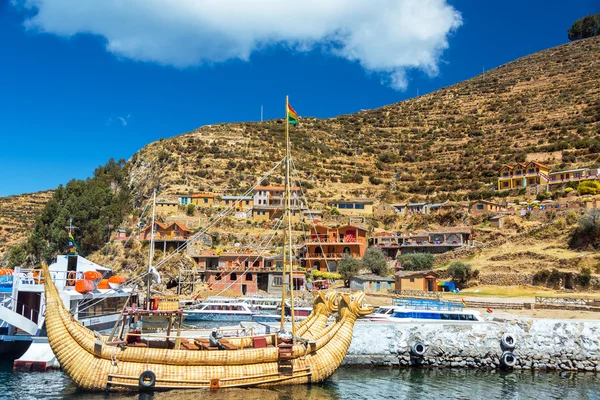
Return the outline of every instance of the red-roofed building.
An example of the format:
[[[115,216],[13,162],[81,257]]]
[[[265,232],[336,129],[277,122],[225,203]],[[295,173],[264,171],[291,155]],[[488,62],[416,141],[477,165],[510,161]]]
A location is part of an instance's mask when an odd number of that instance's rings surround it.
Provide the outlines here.
[[[514,166],[506,165],[500,169],[498,181],[498,190],[518,189],[530,186],[534,186],[542,184],[548,184],[550,179],[549,176],[549,167],[543,164],[533,161],[526,163],[518,163]]]

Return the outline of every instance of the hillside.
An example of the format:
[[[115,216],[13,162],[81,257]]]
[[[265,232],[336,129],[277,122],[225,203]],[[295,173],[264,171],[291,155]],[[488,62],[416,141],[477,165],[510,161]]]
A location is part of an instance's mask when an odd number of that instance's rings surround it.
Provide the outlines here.
[[[300,178],[309,189],[311,200],[335,197],[373,196],[391,201],[427,197],[431,199],[459,198],[470,192],[493,188],[499,168],[505,163],[530,160],[547,163],[552,169],[600,165],[600,38],[596,37],[567,44],[536,53],[486,72],[474,78],[417,98],[375,109],[328,119],[301,118],[299,127],[292,130],[293,152]],[[252,185],[257,177],[274,166],[283,156],[283,120],[274,120],[261,123],[241,123],[206,126],[185,134],[151,143],[134,155],[130,161],[131,183],[139,202],[150,194],[151,188],[157,186],[165,193],[204,190],[233,193]],[[471,199],[479,193],[469,193]]]
[[[0,259],[13,246],[26,239],[35,222],[35,218],[42,210],[44,206],[52,196],[53,191],[43,191],[41,192],[33,193],[4,197],[0,197]]]

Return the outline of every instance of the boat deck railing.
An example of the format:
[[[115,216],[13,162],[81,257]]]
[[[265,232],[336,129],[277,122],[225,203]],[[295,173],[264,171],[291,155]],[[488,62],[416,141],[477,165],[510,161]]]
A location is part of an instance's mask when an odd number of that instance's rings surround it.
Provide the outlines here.
[[[415,299],[397,298],[393,298],[393,305],[398,306],[404,306],[408,308],[412,308],[420,310],[450,311],[460,311],[464,309],[463,304],[459,303],[438,300],[428,299]]]

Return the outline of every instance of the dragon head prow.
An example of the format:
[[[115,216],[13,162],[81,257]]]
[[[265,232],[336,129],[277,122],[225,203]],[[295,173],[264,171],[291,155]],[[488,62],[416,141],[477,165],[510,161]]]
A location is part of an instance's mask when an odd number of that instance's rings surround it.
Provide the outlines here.
[[[352,293],[345,293],[341,294],[341,300],[339,306],[339,313],[341,318],[348,316],[351,314],[356,318],[372,313],[372,308],[364,303],[365,297],[365,293],[361,291],[359,291]]]
[[[313,306],[317,313],[321,314],[330,315],[338,311],[339,296],[337,292],[333,291],[323,292],[325,291],[318,291],[313,293],[315,297],[314,302],[314,306]]]

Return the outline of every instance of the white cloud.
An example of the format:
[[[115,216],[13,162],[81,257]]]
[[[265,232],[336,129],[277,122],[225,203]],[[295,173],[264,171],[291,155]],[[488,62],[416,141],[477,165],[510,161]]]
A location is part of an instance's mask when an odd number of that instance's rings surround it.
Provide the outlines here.
[[[34,15],[24,22],[27,28],[66,37],[82,33],[98,35],[105,37],[107,50],[118,56],[182,68],[207,63],[217,63],[232,59],[248,60],[252,53],[274,45],[283,45],[292,51],[302,52],[317,48],[324,52],[358,63],[368,72],[382,74],[382,80],[394,88],[402,90],[407,86],[406,69],[419,69],[431,76],[437,75],[441,53],[448,47],[448,36],[462,24],[461,14],[443,0],[157,0],[130,1],[116,0],[12,0],[18,5],[34,10]]]
[[[128,115],[124,117],[122,116],[118,116],[114,118],[112,116],[108,119],[106,124],[108,125],[112,125],[112,123],[116,120],[124,127],[126,127],[128,125],[128,121],[131,116],[131,114],[128,114]]]

